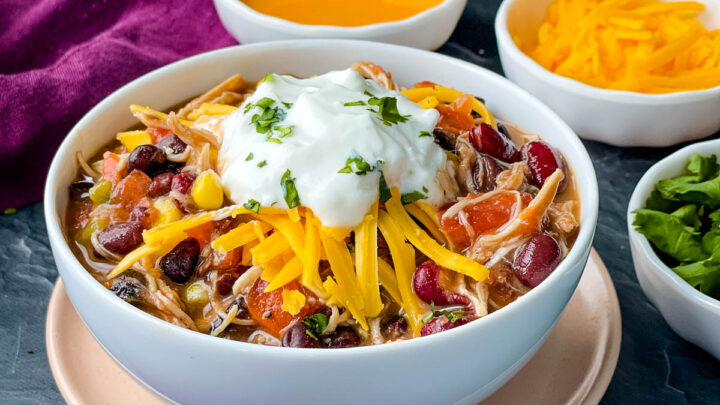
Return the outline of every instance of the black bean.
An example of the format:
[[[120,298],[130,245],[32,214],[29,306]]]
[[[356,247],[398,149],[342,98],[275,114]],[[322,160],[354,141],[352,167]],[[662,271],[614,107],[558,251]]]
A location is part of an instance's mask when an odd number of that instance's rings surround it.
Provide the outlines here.
[[[450,131],[439,128],[435,128],[433,132],[434,137],[437,144],[442,148],[449,151],[456,151],[455,143],[458,135]]]
[[[167,157],[165,152],[156,146],[149,144],[137,146],[128,156],[127,167],[128,171],[137,170],[145,172],[148,176],[152,176],[165,170],[166,166]]]
[[[173,134],[164,138],[157,143],[156,146],[164,150],[168,149],[174,154],[179,154],[184,152],[187,148],[187,144],[180,139],[177,135]]]
[[[327,340],[327,346],[330,348],[340,348],[355,347],[360,345],[360,338],[356,331],[352,327],[344,326],[338,326],[335,331],[331,334]]]
[[[282,339],[282,346],[287,347],[312,348],[319,348],[320,344],[318,340],[314,339],[307,334],[307,326],[302,322],[298,322],[287,330]]]
[[[70,191],[71,199],[78,200],[82,198],[87,197],[87,192],[94,184],[92,181],[83,180],[72,183],[70,187]]]
[[[143,226],[138,222],[117,222],[107,226],[97,234],[97,241],[107,250],[115,254],[124,255],[130,252],[139,246],[143,242],[142,237]]]
[[[395,340],[405,336],[408,330],[408,323],[406,318],[399,315],[395,315],[382,323],[381,328],[381,332],[386,339],[391,340]]]
[[[168,253],[160,259],[160,267],[165,275],[174,282],[180,284],[186,283],[192,276],[195,270],[197,264],[200,251],[200,246],[198,241],[193,238],[187,238],[178,244]]]
[[[130,302],[136,302],[141,301],[141,292],[145,287],[137,280],[131,277],[121,277],[123,278],[114,279],[110,288],[110,289],[115,295],[124,300]]]

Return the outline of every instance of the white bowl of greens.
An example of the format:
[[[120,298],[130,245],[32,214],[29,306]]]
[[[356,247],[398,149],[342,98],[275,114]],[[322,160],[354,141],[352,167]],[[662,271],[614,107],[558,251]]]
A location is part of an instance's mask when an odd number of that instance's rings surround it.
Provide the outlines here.
[[[628,222],[631,250],[638,279],[643,290],[651,302],[656,306],[673,330],[685,339],[703,348],[720,360],[720,164],[717,159],[720,154],[720,139],[689,145],[653,165],[641,179],[633,192],[628,209]]]

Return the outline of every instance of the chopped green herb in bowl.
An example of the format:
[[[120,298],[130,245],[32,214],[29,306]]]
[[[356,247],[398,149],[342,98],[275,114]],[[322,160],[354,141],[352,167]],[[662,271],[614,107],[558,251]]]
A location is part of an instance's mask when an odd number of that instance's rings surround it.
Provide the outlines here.
[[[703,293],[720,300],[720,166],[715,155],[704,156],[694,154],[689,157],[686,175],[680,176],[659,181],[645,203],[645,208],[634,210],[635,217],[633,223],[636,230],[647,238],[664,263],[683,279]]]

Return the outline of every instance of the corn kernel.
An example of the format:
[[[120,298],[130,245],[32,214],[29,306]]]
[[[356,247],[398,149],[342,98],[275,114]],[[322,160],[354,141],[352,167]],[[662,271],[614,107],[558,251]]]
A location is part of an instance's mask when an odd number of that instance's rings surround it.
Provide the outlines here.
[[[177,221],[183,218],[183,214],[177,207],[173,201],[168,197],[162,197],[155,200],[153,204],[159,213],[157,221],[157,225],[159,225]]]
[[[201,173],[194,182],[192,190],[192,197],[196,205],[200,208],[210,210],[217,209],[222,206],[224,196],[222,186],[219,178],[216,173],[210,170],[208,170]]]
[[[110,198],[112,186],[111,182],[107,180],[101,180],[89,189],[88,193],[90,198],[96,206],[97,205],[107,202]]]
[[[128,152],[131,152],[138,146],[146,144],[152,144],[152,138],[148,132],[144,131],[136,130],[138,131],[131,131],[121,132],[117,134],[116,138],[127,148]]]
[[[203,103],[199,107],[194,110],[188,115],[188,119],[193,120],[197,120],[199,117],[204,116],[229,115],[238,108],[230,105],[220,104]]]

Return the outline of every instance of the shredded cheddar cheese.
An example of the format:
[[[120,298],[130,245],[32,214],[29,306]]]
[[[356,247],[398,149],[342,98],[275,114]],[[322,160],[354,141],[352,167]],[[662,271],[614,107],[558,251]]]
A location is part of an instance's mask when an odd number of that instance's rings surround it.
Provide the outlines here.
[[[297,315],[304,306],[306,302],[306,297],[300,292],[296,290],[286,289],[282,291],[282,297],[283,301],[281,306],[282,310],[287,312],[293,315]]]
[[[514,40],[520,49],[548,70],[596,87],[645,93],[668,93],[712,88],[720,85],[720,29],[708,30],[694,17],[704,9],[704,4],[692,1],[664,2],[657,0],[555,0],[548,8],[544,22],[540,25],[535,40],[523,42],[516,34]]]
[[[432,87],[421,87],[409,89],[401,91],[408,99],[416,103],[422,108],[428,109],[437,106],[439,102],[450,103],[465,94],[461,92],[451,88],[436,85]],[[496,128],[496,123],[492,115],[483,102],[474,97],[471,104],[472,110],[480,115],[482,121]]]

